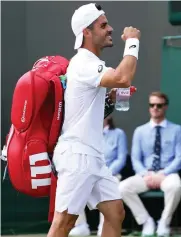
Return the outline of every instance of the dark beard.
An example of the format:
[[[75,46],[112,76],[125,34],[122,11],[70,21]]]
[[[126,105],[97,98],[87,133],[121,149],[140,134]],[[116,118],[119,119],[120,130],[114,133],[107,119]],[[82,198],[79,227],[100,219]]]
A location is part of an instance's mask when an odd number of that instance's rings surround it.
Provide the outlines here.
[[[106,45],[101,47],[101,51],[102,50],[105,48],[110,48],[114,46],[113,42],[111,45]]]

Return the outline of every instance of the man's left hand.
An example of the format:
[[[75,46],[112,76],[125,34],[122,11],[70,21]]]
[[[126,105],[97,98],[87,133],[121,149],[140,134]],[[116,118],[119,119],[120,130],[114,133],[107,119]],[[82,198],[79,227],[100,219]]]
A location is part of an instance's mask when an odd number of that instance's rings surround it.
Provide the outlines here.
[[[113,88],[113,90],[112,88],[108,94],[109,94],[109,100],[110,98],[113,103],[117,102],[116,101],[116,93],[117,89],[115,88]]]
[[[164,173],[160,172],[159,172],[155,174],[154,177],[154,182],[155,188],[160,188],[161,184],[166,177]]]

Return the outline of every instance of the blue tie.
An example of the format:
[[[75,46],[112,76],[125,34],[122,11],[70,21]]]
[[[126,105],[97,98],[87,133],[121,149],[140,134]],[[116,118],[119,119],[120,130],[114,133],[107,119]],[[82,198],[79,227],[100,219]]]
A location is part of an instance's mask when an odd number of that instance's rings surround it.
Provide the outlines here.
[[[156,128],[155,146],[154,147],[154,156],[152,166],[152,170],[155,171],[159,171],[160,169],[160,161],[161,145],[161,138],[160,129],[161,127],[159,126],[154,127]]]

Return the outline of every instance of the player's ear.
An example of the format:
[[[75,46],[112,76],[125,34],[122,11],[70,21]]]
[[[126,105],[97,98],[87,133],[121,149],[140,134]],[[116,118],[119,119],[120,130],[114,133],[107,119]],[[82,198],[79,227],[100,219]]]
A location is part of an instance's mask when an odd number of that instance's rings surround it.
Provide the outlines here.
[[[85,37],[90,37],[91,33],[91,30],[87,28],[86,27],[83,31],[84,38]]]

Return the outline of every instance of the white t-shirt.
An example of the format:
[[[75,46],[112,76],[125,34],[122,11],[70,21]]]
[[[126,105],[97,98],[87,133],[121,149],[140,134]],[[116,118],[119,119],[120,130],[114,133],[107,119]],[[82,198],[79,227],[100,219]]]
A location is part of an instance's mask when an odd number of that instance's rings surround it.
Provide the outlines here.
[[[58,142],[56,149],[64,150],[71,145],[73,152],[78,153],[91,155],[101,157],[103,157],[103,128],[104,112],[105,100],[106,88],[100,87],[100,82],[105,72],[110,68],[105,67],[105,62],[101,60],[94,54],[88,50],[80,48],[77,53],[71,60],[69,65],[67,69],[67,87],[65,91],[65,113],[64,122],[61,135]]]

